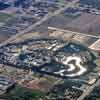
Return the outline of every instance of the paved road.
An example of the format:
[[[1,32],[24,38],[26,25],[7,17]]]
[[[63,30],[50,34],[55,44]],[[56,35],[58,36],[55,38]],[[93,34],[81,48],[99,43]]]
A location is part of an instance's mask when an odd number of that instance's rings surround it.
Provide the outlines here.
[[[88,47],[94,50],[96,50],[100,51],[100,39],[99,39],[91,45]]]
[[[53,13],[50,13],[46,15],[46,16],[36,23],[30,26],[24,30],[23,30],[10,38],[6,41],[5,41],[2,43],[0,45],[1,46],[6,44],[12,40],[17,38],[17,37],[26,33],[30,31],[36,27],[37,26],[41,24],[50,18],[54,16],[55,16],[60,13],[67,8],[75,5],[75,3],[70,3],[72,2],[68,3],[65,7],[63,7]]]
[[[76,32],[68,30],[60,29],[60,28],[48,27],[48,29],[54,30],[58,30],[59,32],[59,30],[67,33],[80,34],[81,35],[82,33],[82,35],[95,38],[100,39],[100,36],[92,35],[87,34],[83,33]]]

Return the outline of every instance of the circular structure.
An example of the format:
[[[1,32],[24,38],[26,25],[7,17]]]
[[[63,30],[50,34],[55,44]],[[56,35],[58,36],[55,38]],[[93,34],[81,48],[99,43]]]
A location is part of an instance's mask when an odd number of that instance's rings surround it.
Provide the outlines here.
[[[50,38],[46,39],[35,39],[27,40],[23,42],[18,43],[8,44],[0,48],[0,61],[1,63],[13,66],[20,68],[32,69],[36,68],[37,70],[38,71],[44,73],[48,73],[51,75],[57,75],[63,77],[75,77],[80,76],[84,74],[90,70],[92,68],[90,67],[93,63],[93,54],[85,47],[80,44],[78,44],[70,42],[69,43],[62,40],[57,39],[53,38]],[[4,51],[6,52],[3,52]]]

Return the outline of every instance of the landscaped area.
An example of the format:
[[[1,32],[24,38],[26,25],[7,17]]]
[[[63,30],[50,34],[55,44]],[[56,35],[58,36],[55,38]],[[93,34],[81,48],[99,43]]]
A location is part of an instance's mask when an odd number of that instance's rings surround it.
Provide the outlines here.
[[[40,97],[44,96],[44,93],[38,90],[31,90],[31,91],[25,88],[20,86],[16,86],[14,89],[4,96],[4,99],[9,100],[38,100]]]

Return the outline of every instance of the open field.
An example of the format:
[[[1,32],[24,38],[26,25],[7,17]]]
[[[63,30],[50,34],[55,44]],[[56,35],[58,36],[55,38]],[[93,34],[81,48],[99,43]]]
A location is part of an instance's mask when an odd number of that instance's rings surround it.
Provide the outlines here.
[[[66,25],[66,28],[69,28],[71,30],[80,32],[84,32],[85,33],[99,35],[100,33],[100,27],[99,29],[100,23],[100,16],[96,15],[89,14],[85,13],[84,12],[81,16],[75,19],[70,23]]]
[[[45,28],[49,27],[53,27],[60,28],[73,31],[77,32],[81,32],[87,34],[99,36],[100,34],[100,27],[99,29],[100,23],[100,17],[99,15],[95,15],[86,13],[83,13],[79,16],[75,17],[71,16],[73,17],[65,16],[61,15],[63,14],[58,14],[58,15],[49,19],[43,23],[42,22],[42,26],[46,27]]]
[[[11,14],[1,13],[0,14],[0,22],[6,22],[8,18],[12,17],[12,15]]]

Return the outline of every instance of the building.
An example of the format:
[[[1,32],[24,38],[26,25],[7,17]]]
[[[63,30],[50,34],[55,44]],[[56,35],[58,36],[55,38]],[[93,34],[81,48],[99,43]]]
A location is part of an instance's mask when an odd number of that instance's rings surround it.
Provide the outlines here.
[[[14,80],[13,80],[7,76],[5,75],[0,75],[0,95],[2,95],[7,92],[12,88],[13,88],[15,84]]]

